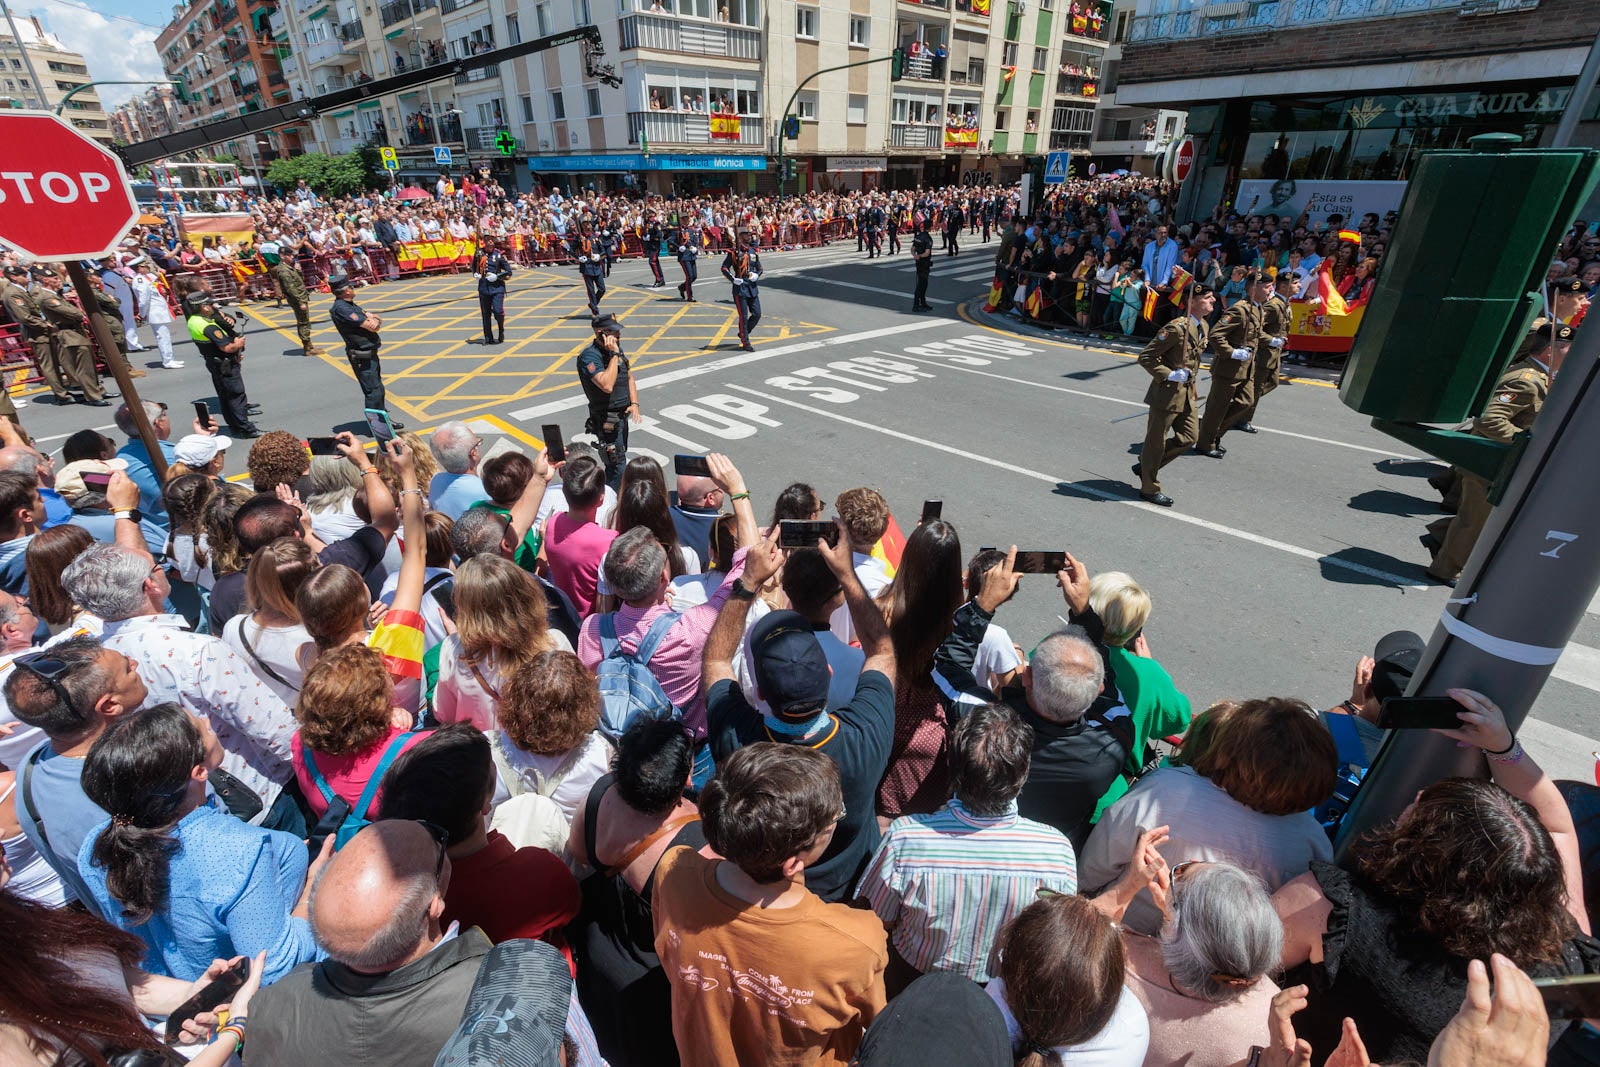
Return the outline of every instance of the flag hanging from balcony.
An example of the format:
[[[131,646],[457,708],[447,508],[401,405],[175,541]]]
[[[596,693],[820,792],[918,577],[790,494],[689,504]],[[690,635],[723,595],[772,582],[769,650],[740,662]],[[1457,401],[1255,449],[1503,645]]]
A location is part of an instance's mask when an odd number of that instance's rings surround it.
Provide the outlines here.
[[[1007,82],[1011,81],[1014,77],[1016,72],[1016,66],[1013,65],[1009,66],[1004,66],[1001,68],[1003,72],[1002,81]]]
[[[976,127],[970,128],[946,125],[944,136],[944,148],[976,148],[978,141],[978,131]]]
[[[991,5],[990,0],[969,0],[969,10],[973,14],[987,17],[990,13],[991,9]]]
[[[741,135],[741,120],[737,114],[721,112],[712,112],[710,119],[710,135],[713,140],[739,140]]]

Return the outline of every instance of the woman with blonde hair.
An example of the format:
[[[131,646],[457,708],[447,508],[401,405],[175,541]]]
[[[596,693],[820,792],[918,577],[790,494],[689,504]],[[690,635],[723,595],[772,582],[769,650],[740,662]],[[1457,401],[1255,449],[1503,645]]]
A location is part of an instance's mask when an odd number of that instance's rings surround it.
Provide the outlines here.
[[[440,650],[438,682],[434,694],[434,714],[441,723],[469,722],[488,733],[497,726],[497,709],[508,681],[521,666],[550,651],[573,651],[565,635],[548,627],[546,598],[538,582],[514,563],[499,556],[478,556],[461,563],[454,580],[455,633],[446,638]]]
[[[221,638],[247,660],[253,672],[289,706],[298,700],[303,677],[300,661],[301,648],[312,639],[302,623],[295,597],[304,581],[322,567],[316,555],[307,543],[295,537],[278,538],[253,554],[247,571],[246,602],[250,612],[234,616],[225,624]]]

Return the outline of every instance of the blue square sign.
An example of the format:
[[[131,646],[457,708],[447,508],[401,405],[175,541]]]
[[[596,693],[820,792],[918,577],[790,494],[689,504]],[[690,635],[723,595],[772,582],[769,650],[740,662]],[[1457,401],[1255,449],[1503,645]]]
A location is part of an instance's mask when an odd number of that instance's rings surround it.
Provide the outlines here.
[[[1045,169],[1044,178],[1044,184],[1064,184],[1068,177],[1070,157],[1068,152],[1062,151],[1048,153]]]
[[[440,166],[448,166],[452,164],[452,156],[450,148],[446,146],[435,146],[433,150],[435,163]]]

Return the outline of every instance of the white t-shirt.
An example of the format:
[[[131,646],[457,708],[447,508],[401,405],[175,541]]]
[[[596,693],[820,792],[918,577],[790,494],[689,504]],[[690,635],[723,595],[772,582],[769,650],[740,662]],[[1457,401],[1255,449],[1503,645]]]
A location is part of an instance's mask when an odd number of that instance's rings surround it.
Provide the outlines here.
[[[1142,1067],[1149,1044],[1149,1023],[1144,1007],[1133,993],[1124,984],[1111,1020],[1099,1033],[1079,1045],[1057,1047],[1052,1050],[1065,1067]],[[1003,979],[995,978],[986,985],[986,992],[999,1008],[1008,1028],[1014,1051],[1020,1051],[1024,1043],[1023,1034],[1005,1000],[1005,985]]]
[[[296,706],[304,675],[299,656],[301,648],[313,640],[303,625],[284,627],[263,627],[246,613],[228,619],[221,636],[223,641],[245,659],[253,673],[291,709]],[[254,653],[246,648],[245,637]]]
[[[993,683],[994,677],[1009,673],[1022,665],[1021,657],[1017,653],[1012,639],[1003,628],[992,622],[987,628],[976,654],[972,673],[975,679],[986,688],[997,691]]]
[[[337,508],[323,510],[311,509],[312,533],[325,544],[330,544],[347,538],[353,535],[366,524],[355,513],[351,504],[347,502]]]
[[[181,579],[209,591],[215,583],[208,551],[206,565],[202,567],[196,563],[196,537],[191,534],[174,534],[172,540],[173,551],[171,556],[176,565]],[[206,538],[203,532],[198,540],[201,548],[208,549]]]
[[[424,573],[424,587],[427,591],[422,598],[422,614],[424,625],[425,649],[431,649],[445,641],[449,635],[443,611],[428,585],[438,576],[453,574],[448,568],[426,567]],[[389,571],[380,590],[380,598],[392,603],[393,595],[397,589],[399,577],[398,568]]]
[[[860,580],[869,598],[876,598],[890,583],[891,579],[883,562],[872,555],[854,552],[853,557],[855,573]],[[847,603],[836,610],[830,620],[832,632],[842,641],[848,644],[856,640]]]
[[[546,793],[562,810],[570,821],[586,798],[594,782],[609,771],[612,757],[612,746],[601,734],[591,733],[581,745],[573,762],[555,788]],[[499,738],[509,768],[521,779],[522,792],[540,792],[540,778],[554,775],[572,753],[549,756],[533,754],[520,749],[502,731]]]

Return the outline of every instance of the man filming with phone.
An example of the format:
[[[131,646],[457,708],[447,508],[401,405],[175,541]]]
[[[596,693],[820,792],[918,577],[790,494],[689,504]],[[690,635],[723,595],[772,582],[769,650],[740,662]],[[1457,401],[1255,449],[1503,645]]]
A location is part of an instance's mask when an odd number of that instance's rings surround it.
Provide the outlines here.
[[[576,367],[590,410],[585,428],[596,436],[608,482],[615,484],[626,461],[629,419],[637,423],[641,417],[637,396],[637,387],[620,344],[622,325],[612,315],[602,315],[594,320],[595,341],[578,355]]]

